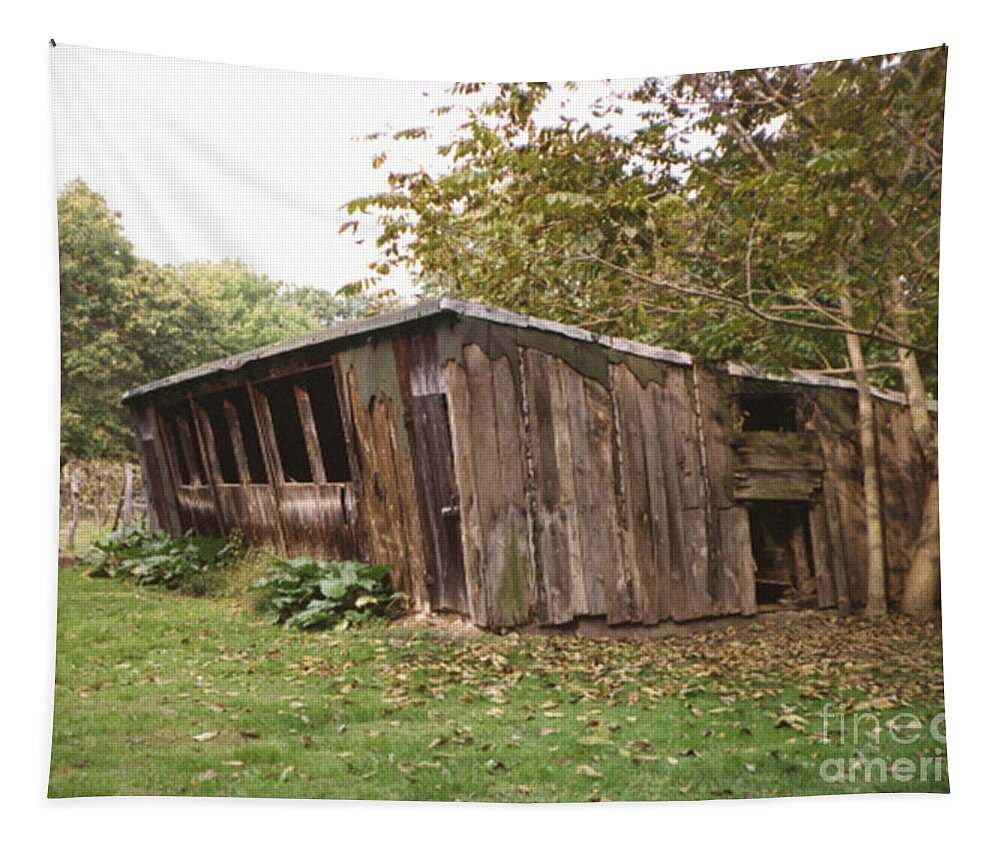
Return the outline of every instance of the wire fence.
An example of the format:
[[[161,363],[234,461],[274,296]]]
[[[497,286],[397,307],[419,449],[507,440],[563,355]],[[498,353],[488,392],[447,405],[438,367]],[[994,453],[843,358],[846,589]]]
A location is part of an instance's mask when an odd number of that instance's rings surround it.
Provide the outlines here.
[[[89,460],[70,460],[61,468],[60,487],[60,551],[70,554],[82,553],[96,540],[116,529],[128,526],[145,525],[148,521],[145,493],[140,466],[128,462]]]

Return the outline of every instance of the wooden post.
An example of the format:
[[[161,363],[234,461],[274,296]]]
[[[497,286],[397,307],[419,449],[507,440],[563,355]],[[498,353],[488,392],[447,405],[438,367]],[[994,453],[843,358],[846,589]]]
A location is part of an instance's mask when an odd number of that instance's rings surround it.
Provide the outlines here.
[[[293,386],[307,451],[313,482],[322,484],[327,482],[318,434],[312,409],[311,401],[307,391],[296,382]]]
[[[243,486],[251,483],[251,478],[237,410],[233,402],[225,398],[223,405],[240,481]]]
[[[125,461],[124,468],[124,478],[122,508],[122,522],[124,528],[130,528],[132,524],[133,504],[133,472],[131,463]]]
[[[188,472],[189,480],[192,485],[199,486],[204,484],[201,473],[201,466],[196,455],[196,449],[190,427],[190,420],[178,412],[174,415],[180,438],[181,446]]]
[[[284,474],[274,432],[269,405],[265,397],[250,381],[246,379],[245,386],[258,437],[270,487],[273,495],[278,522],[278,529],[280,537],[280,551],[287,552],[288,535],[281,509],[282,500],[281,489],[284,485]]]
[[[112,531],[117,530],[119,522],[121,518],[123,502],[124,502],[124,480],[122,490],[115,502],[115,508],[112,526]]]
[[[80,480],[79,469],[75,461],[70,462],[70,523],[67,535],[67,550],[72,553],[75,549],[75,535],[79,518],[79,502]]]
[[[187,399],[203,464],[212,496],[216,514],[216,522],[220,535],[224,537],[228,532],[226,521],[218,491],[218,487],[222,480],[218,459],[215,451],[214,440],[210,422],[206,412],[194,399],[193,395],[189,393]]]

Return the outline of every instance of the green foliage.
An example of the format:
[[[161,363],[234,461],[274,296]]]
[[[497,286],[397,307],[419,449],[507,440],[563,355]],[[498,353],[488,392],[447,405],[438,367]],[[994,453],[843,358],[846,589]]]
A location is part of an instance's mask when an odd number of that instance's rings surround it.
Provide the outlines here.
[[[327,628],[336,624],[343,627],[363,622],[373,617],[389,617],[401,611],[407,595],[391,592],[388,579],[391,568],[387,565],[372,565],[354,561],[319,561],[306,556],[274,563],[254,587],[264,592],[272,621],[301,629]]]
[[[129,457],[133,444],[132,425],[119,396],[130,388],[189,367],[318,329],[336,319],[380,309],[380,300],[372,297],[343,298],[315,288],[296,288],[267,278],[240,261],[194,262],[175,268],[140,259],[123,233],[119,214],[111,210],[104,199],[79,180],[66,185],[58,199],[60,271],[62,379],[62,458],[109,459]]]
[[[189,592],[198,595],[199,579],[212,570],[219,568],[238,546],[237,542],[195,536],[189,533],[174,539],[161,532],[151,532],[136,528],[126,528],[112,533],[106,538],[93,545],[97,552],[83,557],[81,563],[92,577],[130,579],[141,585],[159,585],[174,590],[188,588]]]
[[[439,152],[452,160],[450,171],[437,178],[424,171],[388,175],[388,192],[354,201],[349,208],[377,216],[383,256],[370,267],[376,280],[400,266],[416,274],[427,291],[442,292],[709,357],[747,360],[772,368],[840,368],[845,364],[844,322],[874,334],[865,343],[869,362],[894,361],[897,338],[932,351],[936,345],[941,165],[946,50],[936,49],[855,60],[657,79],[593,104],[595,118],[626,107],[641,123],[625,134],[565,118],[555,127],[536,123],[537,106],[553,93],[546,84],[504,83]],[[920,355],[928,386],[933,386],[936,358]],[[479,83],[455,87],[456,96],[481,91]],[[894,280],[903,280],[903,300],[891,291]],[[891,371],[878,381],[896,381]]]

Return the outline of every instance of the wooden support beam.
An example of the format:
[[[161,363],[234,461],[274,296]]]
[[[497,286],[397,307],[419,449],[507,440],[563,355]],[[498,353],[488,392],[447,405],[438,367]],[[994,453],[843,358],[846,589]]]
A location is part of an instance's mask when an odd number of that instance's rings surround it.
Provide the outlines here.
[[[206,412],[195,401],[190,393],[187,398],[192,417],[194,421],[195,429],[210,487],[216,512],[216,524],[220,533],[223,537],[227,532],[224,513],[218,491],[218,484],[221,480],[218,459],[216,455],[211,425]]]
[[[188,397],[204,464],[209,479],[209,483],[214,484],[222,482],[221,468],[216,449],[213,429],[207,411],[191,397]]]
[[[239,478],[241,485],[249,485],[252,481],[245,449],[238,412],[234,403],[228,399],[223,399],[223,406],[227,422],[229,434],[233,450]]]
[[[181,448],[188,471],[191,484],[198,486],[206,484],[202,474],[202,466],[199,461],[199,457],[196,453],[195,440],[191,432],[189,419],[175,412],[174,417],[176,426],[180,436]]]
[[[284,483],[284,475],[276,442],[269,408],[266,398],[247,379],[245,386],[259,441],[269,484],[274,498],[277,517],[281,551],[287,552],[288,537],[281,511],[281,487]]]
[[[327,479],[317,430],[310,398],[306,389],[296,383],[293,387],[294,391],[312,475],[312,482],[317,483],[326,483]]]
[[[339,409],[352,479],[356,489],[360,492],[362,481],[357,445],[357,440],[350,402],[344,384],[344,378],[338,356],[334,353],[331,357],[331,364]]]

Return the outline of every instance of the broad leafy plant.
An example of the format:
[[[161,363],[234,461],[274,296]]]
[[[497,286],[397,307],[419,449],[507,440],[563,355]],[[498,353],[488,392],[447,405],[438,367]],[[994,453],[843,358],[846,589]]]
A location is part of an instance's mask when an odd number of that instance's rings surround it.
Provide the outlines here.
[[[112,533],[102,541],[95,543],[95,553],[84,558],[84,563],[92,577],[130,578],[142,585],[160,585],[172,589],[177,589],[215,567],[235,542],[218,539],[198,537],[190,533],[172,539],[162,532],[151,532],[135,528],[126,528]]]
[[[377,617],[392,617],[405,607],[406,594],[392,592],[389,583],[390,565],[373,565],[355,561],[321,561],[308,557],[276,561],[254,587],[264,592],[272,622],[302,629],[337,627],[343,628]]]

